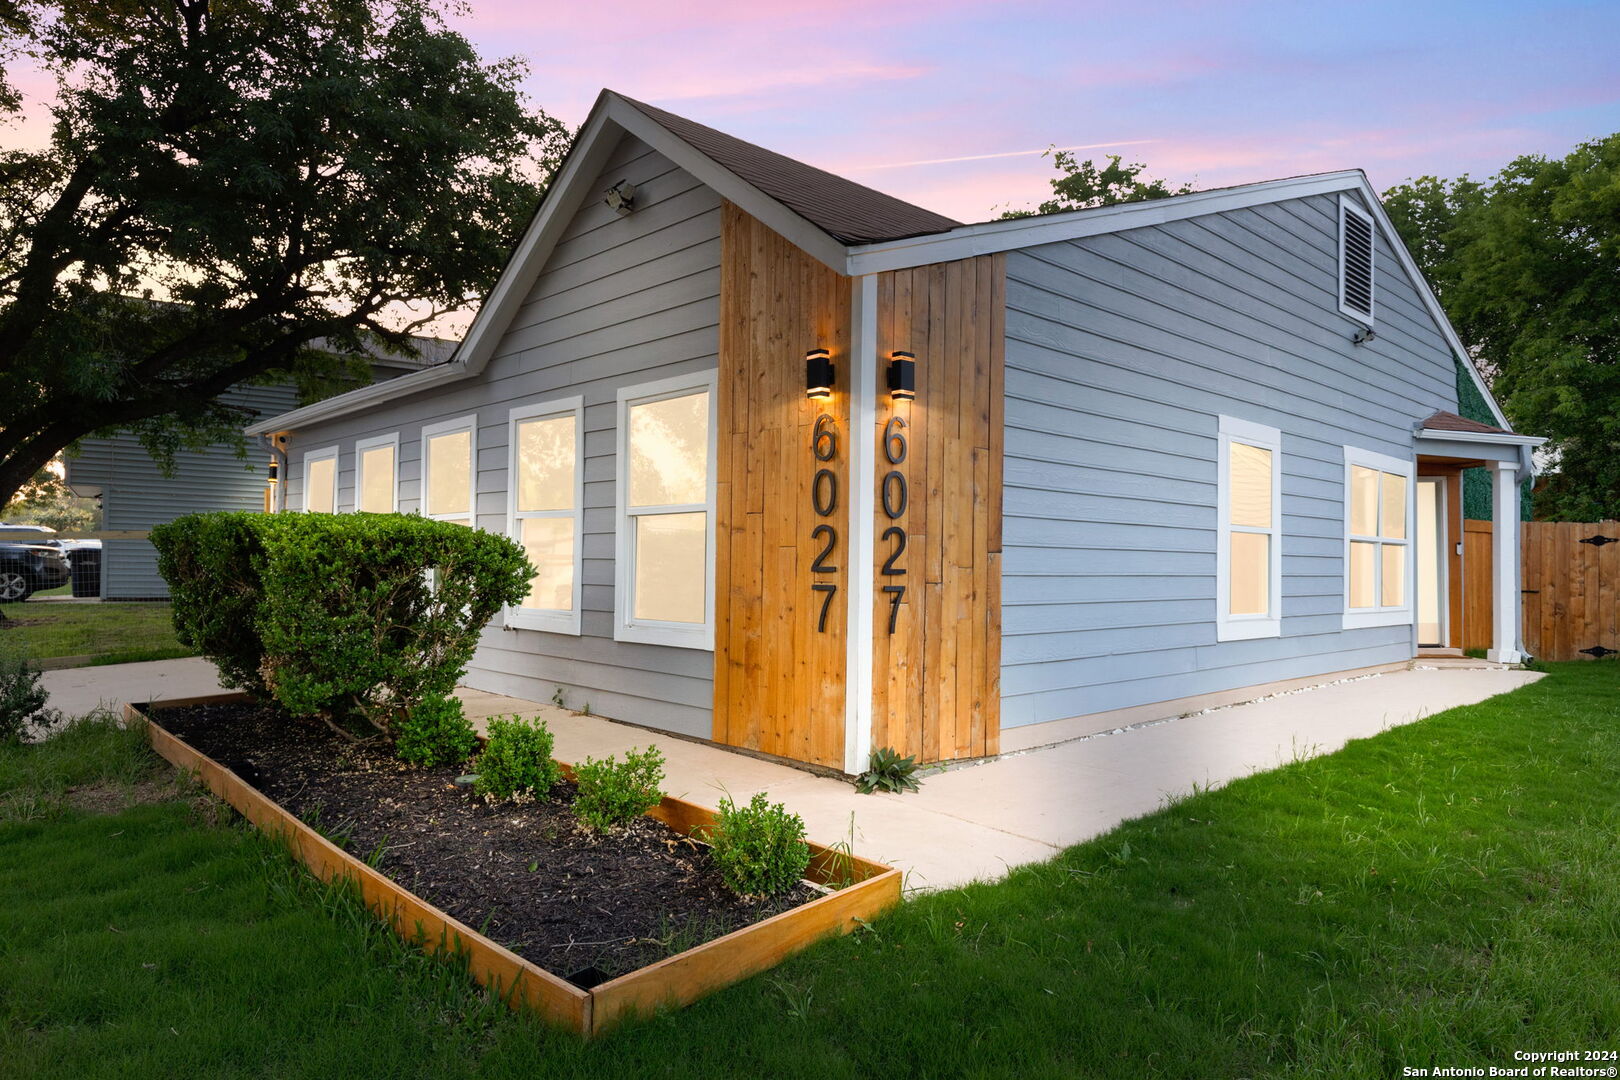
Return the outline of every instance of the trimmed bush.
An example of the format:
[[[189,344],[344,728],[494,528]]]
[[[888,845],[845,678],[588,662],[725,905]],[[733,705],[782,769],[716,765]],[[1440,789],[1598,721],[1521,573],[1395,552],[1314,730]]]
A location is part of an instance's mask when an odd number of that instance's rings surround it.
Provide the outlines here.
[[[15,630],[0,630],[0,744],[19,742],[29,726],[49,722],[53,713],[47,709],[48,694],[40,682],[40,673],[29,667],[25,650],[13,638]]]
[[[528,798],[544,798],[563,777],[561,768],[552,757],[554,738],[543,720],[526,720],[515,714],[508,718],[493,718],[489,721],[487,744],[475,763],[476,775],[475,792],[491,800],[522,800]]]
[[[152,530],[161,572],[170,585],[178,637],[218,664],[226,683],[274,700],[296,716],[316,716],[341,724],[358,717],[387,732],[420,701],[450,695],[472,655],[481,629],[504,606],[522,600],[532,572],[521,548],[507,537],[414,515],[218,513],[187,516]]]
[[[715,825],[708,830],[705,838],[712,846],[712,852],[726,885],[740,896],[769,897],[785,892],[802,878],[810,859],[810,850],[804,839],[804,823],[799,815],[787,811],[784,804],[769,804],[764,793],[756,793],[748,805],[738,808],[728,795],[720,801]]]
[[[588,826],[599,831],[607,831],[636,819],[661,801],[664,757],[656,747],[650,746],[643,751],[629,750],[621,764],[611,755],[601,762],[589,757],[574,770],[578,794],[574,804],[575,814]]]
[[[460,700],[454,697],[430,696],[417,703],[396,726],[395,755],[406,763],[429,767],[457,764],[472,756],[478,745],[478,739],[472,725],[465,717]]]

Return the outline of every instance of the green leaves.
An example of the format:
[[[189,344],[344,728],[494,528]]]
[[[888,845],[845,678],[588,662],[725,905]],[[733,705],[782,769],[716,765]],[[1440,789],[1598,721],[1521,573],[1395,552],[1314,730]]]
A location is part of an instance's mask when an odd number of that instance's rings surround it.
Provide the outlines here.
[[[866,794],[882,791],[898,794],[919,789],[919,782],[915,777],[918,767],[914,756],[901,757],[893,748],[874,749],[869,757],[869,769],[857,777],[854,783],[858,792]]]
[[[1106,155],[1107,164],[1099,169],[1092,160],[1077,161],[1072,152],[1052,149],[1042,156],[1052,156],[1055,168],[1063,175],[1049,181],[1054,197],[1041,203],[1036,211],[1008,211],[999,216],[1006,219],[1079,210],[1188,194],[1194,190],[1189,183],[1173,187],[1163,180],[1146,180],[1141,177],[1147,166],[1141,163],[1124,164],[1121,155]]]
[[[543,720],[526,720],[515,714],[509,718],[494,717],[488,722],[488,741],[476,764],[477,778],[474,783],[474,792],[492,800],[544,799],[563,776],[561,768],[553,758],[554,737]]]
[[[399,759],[408,763],[428,767],[458,764],[468,759],[478,747],[478,739],[472,725],[465,717],[460,700],[454,697],[431,696],[417,703],[396,726],[395,754]]]
[[[740,896],[773,897],[790,889],[802,878],[810,859],[802,817],[786,810],[785,805],[769,803],[764,792],[755,794],[746,806],[738,807],[728,795],[720,800],[715,825],[703,836],[712,846],[714,859],[727,886]]]
[[[601,762],[589,757],[574,770],[577,789],[574,811],[581,821],[596,831],[606,831],[630,822],[661,802],[664,756],[654,745],[644,750],[628,750],[621,764],[611,755]]]

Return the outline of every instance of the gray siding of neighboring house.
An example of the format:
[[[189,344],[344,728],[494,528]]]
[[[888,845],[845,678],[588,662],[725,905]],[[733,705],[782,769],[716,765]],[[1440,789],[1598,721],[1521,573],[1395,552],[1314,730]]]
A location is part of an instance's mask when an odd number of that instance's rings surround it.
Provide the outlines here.
[[[712,734],[712,652],[613,641],[615,411],[619,388],[717,368],[720,259],[720,202],[718,196],[639,141],[626,137],[600,175],[598,191],[624,178],[636,184],[636,212],[623,218],[594,198],[579,210],[481,376],[294,432],[289,451],[288,507],[301,507],[303,453],[339,445],[339,509],[353,509],[355,440],[397,432],[400,439],[400,510],[420,509],[421,427],[477,412],[476,516],[480,528],[503,533],[507,525],[508,412],[516,406],[581,394],[586,406],[582,636],[503,627],[499,616],[486,631],[464,681],[475,688],[545,701],[561,686],[570,705],[622,720],[701,737]]]
[[[87,438],[81,442],[78,455],[64,458],[68,482],[77,488],[100,488],[104,530],[140,532],[188,513],[219,510],[263,510],[268,455],[250,438],[247,458],[238,457],[233,446],[219,445],[200,451],[182,451],[176,455],[174,475],[165,477],[135,436],[121,435],[110,438]],[[103,542],[102,596],[109,599],[143,599],[167,597],[167,587],[157,570],[155,550],[147,540],[108,540]],[[254,410],[261,416],[272,416],[297,406],[297,392],[290,386],[239,387],[222,396],[225,402]]]
[[[1349,339],[1356,325],[1337,308],[1337,197],[1324,195],[1013,252],[1008,258],[1002,725],[1017,726],[1271,681],[1410,659],[1415,645],[1411,626],[1343,630],[1344,445],[1410,459],[1414,424],[1437,409],[1457,409],[1453,360],[1439,331],[1380,235],[1376,268],[1376,341],[1356,347]],[[1216,641],[1217,433],[1220,413],[1283,431],[1281,637],[1224,643]]]

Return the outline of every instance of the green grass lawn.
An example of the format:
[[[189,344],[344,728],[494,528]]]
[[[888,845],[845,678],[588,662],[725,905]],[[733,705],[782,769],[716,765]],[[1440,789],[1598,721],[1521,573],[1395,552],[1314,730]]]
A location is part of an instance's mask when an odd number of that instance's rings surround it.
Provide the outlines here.
[[[114,731],[89,725],[55,745],[0,752],[0,1072],[20,1076],[925,1077],[1335,1077],[1400,1076],[1402,1067],[1511,1065],[1513,1051],[1620,1048],[1620,665],[1557,665],[1547,679],[1514,694],[1442,714],[1309,761],[1196,796],[996,882],[920,897],[855,936],[826,942],[769,974],[588,1045],[494,1006],[451,969],[399,945],[345,895],[314,885],[267,841],[211,812],[207,800],[154,794],[144,756]],[[112,814],[75,808],[141,797],[159,800]]]
[[[92,657],[86,664],[95,665],[163,659],[196,655],[194,651],[176,640],[171,618],[171,604],[163,602],[64,603],[32,601],[4,606],[5,623],[0,624],[0,634],[20,642],[31,660],[83,656]]]

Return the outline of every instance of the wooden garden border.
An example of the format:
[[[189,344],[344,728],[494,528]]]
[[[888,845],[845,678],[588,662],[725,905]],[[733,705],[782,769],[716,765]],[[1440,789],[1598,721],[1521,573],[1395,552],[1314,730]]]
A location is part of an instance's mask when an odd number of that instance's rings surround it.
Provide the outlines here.
[[[445,913],[343,850],[223,766],[158,725],[151,713],[165,708],[232,703],[249,699],[242,693],[228,693],[123,706],[126,723],[146,722],[152,748],[176,767],[195,774],[213,792],[267,834],[277,837],[322,881],[345,879],[354,882],[364,903],[404,939],[437,954],[466,955],[472,977],[514,1008],[524,1007],[585,1036],[597,1035],[631,1014],[648,1014],[662,1006],[680,1007],[773,966],[825,936],[845,932],[900,902],[901,871],[811,842],[812,859],[805,877],[819,885],[847,879],[854,883],[765,920],[585,990],[515,954]],[[715,821],[715,811],[668,796],[647,815],[686,835]]]

